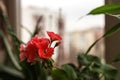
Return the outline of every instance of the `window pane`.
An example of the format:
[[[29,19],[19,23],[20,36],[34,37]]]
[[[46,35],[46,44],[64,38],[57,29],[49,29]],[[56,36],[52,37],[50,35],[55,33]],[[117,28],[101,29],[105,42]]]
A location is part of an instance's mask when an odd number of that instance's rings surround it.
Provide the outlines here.
[[[41,21],[39,25],[40,32],[39,35],[42,36],[46,36],[46,34],[45,32],[49,30],[49,31],[53,31],[60,34],[63,38],[63,44],[62,49],[63,51],[60,55],[60,52],[57,50],[53,57],[55,58],[53,59],[58,59],[58,64],[62,64],[68,62],[75,62],[75,57],[77,54],[78,53],[84,53],[92,43],[100,37],[104,32],[104,15],[97,15],[95,16],[91,15],[87,16],[85,15],[93,9],[99,6],[104,5],[104,0],[21,0],[22,2],[22,23],[23,27],[27,28],[31,33],[33,33],[35,29],[36,23],[39,18],[42,17]],[[90,53],[91,54],[99,56],[103,58],[104,46],[104,40],[101,40],[99,43],[94,46]],[[25,43],[26,42],[30,39],[30,34],[24,29],[22,29],[22,41],[23,39]],[[58,52],[59,54],[57,54]],[[91,3],[93,4],[90,4]]]

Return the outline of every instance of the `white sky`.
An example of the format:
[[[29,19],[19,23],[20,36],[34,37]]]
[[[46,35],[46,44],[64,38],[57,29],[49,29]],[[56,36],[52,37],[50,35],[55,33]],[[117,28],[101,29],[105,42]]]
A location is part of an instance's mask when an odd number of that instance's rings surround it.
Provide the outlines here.
[[[53,10],[58,11],[60,7],[61,9],[62,7],[62,11],[66,18],[66,30],[69,31],[77,30],[81,30],[96,26],[100,26],[103,27],[104,25],[104,17],[103,15],[95,16],[86,16],[79,20],[80,17],[83,16],[93,9],[104,4],[104,0],[20,0],[22,1],[21,5],[22,3],[22,7],[26,7],[32,5],[32,6],[41,7],[47,7]]]

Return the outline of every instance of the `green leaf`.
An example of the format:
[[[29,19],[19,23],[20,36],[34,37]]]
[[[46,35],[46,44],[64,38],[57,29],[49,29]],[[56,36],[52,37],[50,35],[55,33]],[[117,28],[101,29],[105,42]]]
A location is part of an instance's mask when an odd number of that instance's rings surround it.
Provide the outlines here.
[[[101,37],[95,41],[87,50],[85,53],[87,55],[96,43],[101,40],[102,37]]]
[[[18,77],[24,79],[24,76],[21,72],[14,69],[6,66],[4,65],[0,65],[0,72],[4,72],[16,77]]]
[[[96,43],[101,40],[101,39],[109,36],[116,32],[120,29],[120,23],[117,24],[110,29],[106,32],[105,33],[105,34],[98,39],[89,47],[85,53],[87,55]]]
[[[118,23],[118,24],[114,26],[103,35],[102,37],[106,37],[109,36],[120,29],[120,23]]]
[[[0,30],[0,35],[2,38],[5,45],[5,47],[9,56],[15,67],[19,70],[21,70],[22,69],[17,60],[16,60],[14,55],[13,54],[11,49],[10,48],[10,44],[9,44],[7,39],[3,32]]]
[[[19,39],[15,33],[16,32],[14,32],[11,30],[9,31],[8,32],[12,38],[14,42],[15,42],[20,45],[21,43],[26,44],[24,42]]]
[[[67,78],[67,74],[64,70],[60,69],[54,69],[52,72],[52,76],[53,80],[70,80]]]
[[[84,66],[88,66],[93,63],[101,64],[101,61],[99,57],[92,55],[79,54],[77,58],[79,64]]]
[[[77,56],[78,63],[82,66],[86,66],[90,64],[92,62],[88,61],[88,60],[86,56],[88,55],[80,54]]]
[[[19,39],[18,38],[12,28],[9,22],[7,17],[1,13],[0,12],[0,17],[4,22],[6,26],[6,28],[8,31],[13,40],[16,42],[26,44],[24,42]]]
[[[104,74],[105,80],[117,80],[117,74],[118,72],[116,68],[110,65],[101,65],[102,72],[103,76]]]
[[[77,75],[74,69],[72,68],[74,67],[69,66],[71,65],[65,64],[61,66],[63,67],[62,68],[67,74],[67,76],[69,80],[76,80],[77,79]]]
[[[39,69],[41,71],[35,71],[39,73],[39,75],[37,77],[39,78],[36,80],[47,80],[48,74],[47,70],[43,68]],[[38,70],[37,68],[36,70]]]
[[[90,14],[94,14],[92,15],[97,14],[107,14],[120,13],[120,4],[107,4],[102,6],[101,6],[94,9],[89,13],[88,12],[88,16]]]
[[[4,14],[0,12],[0,17],[2,21],[3,19],[4,23],[8,26],[6,26],[9,31],[11,28],[11,24],[10,26],[8,19]]]
[[[109,15],[117,18],[120,19],[120,14],[114,14],[116,15],[111,14],[107,14]]]
[[[103,76],[105,79],[106,80],[117,80],[117,76],[118,72],[116,68],[110,65],[104,64],[99,65],[101,66],[94,68],[95,67],[91,67],[91,71],[92,69],[91,73],[94,72],[95,72],[95,73],[100,75],[101,73],[101,76],[99,76],[99,79],[102,80]],[[94,76],[93,74],[92,76]],[[97,78],[97,80],[98,80],[98,79]]]

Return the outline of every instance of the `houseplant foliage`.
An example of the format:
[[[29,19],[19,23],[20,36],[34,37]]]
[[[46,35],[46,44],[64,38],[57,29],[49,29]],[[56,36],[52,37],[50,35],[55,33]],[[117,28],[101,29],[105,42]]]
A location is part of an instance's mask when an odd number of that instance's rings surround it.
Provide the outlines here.
[[[40,19],[36,24],[36,27],[35,32],[30,36],[32,36],[30,41],[27,43],[22,42],[20,39],[18,39],[7,18],[3,13],[0,13],[0,17],[5,25],[6,27],[6,31],[4,32],[1,28],[0,31],[0,38],[1,38],[5,48],[7,54],[12,64],[11,66],[4,64],[0,64],[0,79],[7,80],[117,80],[117,72],[118,72],[116,68],[112,66],[101,62],[101,60],[99,57],[91,55],[89,55],[89,52],[96,43],[101,39],[105,37],[107,37],[120,29],[120,23],[119,23],[114,26],[109,30],[102,36],[91,45],[85,53],[82,53],[78,54],[77,59],[77,66],[71,63],[65,64],[61,66],[61,68],[54,67],[53,63],[54,63],[53,59],[51,57],[54,51],[54,48],[60,44],[60,41],[63,39],[59,36],[61,35],[56,34],[53,32],[47,32],[47,33],[50,38],[41,38],[36,34],[39,32],[37,28],[38,28],[38,23],[40,23]],[[111,16],[119,18],[120,6],[120,4],[109,4],[97,8],[91,11],[88,15],[93,15],[102,14],[111,15]],[[6,35],[7,32],[9,36],[10,36],[13,43],[12,49],[11,50],[11,46]],[[53,41],[57,41],[56,45],[53,46],[55,47],[51,47],[51,45]],[[114,60],[119,62],[120,58],[120,57],[116,57],[118,58]]]

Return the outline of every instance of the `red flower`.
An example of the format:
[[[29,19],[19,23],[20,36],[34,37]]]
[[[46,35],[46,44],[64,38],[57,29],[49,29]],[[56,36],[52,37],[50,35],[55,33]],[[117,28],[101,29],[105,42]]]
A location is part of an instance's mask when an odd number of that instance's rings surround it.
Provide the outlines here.
[[[20,45],[20,61],[22,61],[26,58],[28,62],[32,62],[39,58],[51,58],[51,57],[54,52],[54,48],[50,47],[51,45],[50,40],[47,38],[40,38],[37,36],[33,37],[26,45],[27,46],[23,46],[23,45],[24,44]]]
[[[47,32],[47,33],[51,40],[51,43],[50,40],[47,38],[41,38],[37,36],[39,35],[37,35],[30,40],[25,46],[22,44],[20,46],[20,61],[24,61],[22,60],[27,59],[28,62],[33,62],[39,59],[40,57],[40,61],[42,59],[47,59],[52,57],[50,56],[52,56],[54,52],[54,48],[60,44],[60,40],[62,40],[61,36],[52,32]],[[53,48],[51,47],[52,41],[57,41],[58,39],[58,41]]]
[[[55,32],[51,32],[47,31],[48,36],[50,37],[51,41],[62,40],[61,36],[58,34],[53,33]]]

